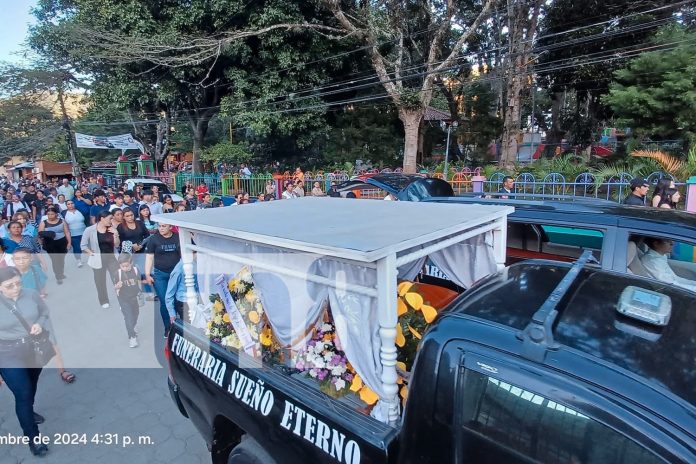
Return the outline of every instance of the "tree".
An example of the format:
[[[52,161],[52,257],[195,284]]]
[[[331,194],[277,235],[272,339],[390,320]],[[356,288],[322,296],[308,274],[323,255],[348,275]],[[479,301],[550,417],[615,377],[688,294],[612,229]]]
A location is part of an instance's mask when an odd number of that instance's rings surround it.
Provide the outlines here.
[[[501,148],[500,165],[507,168],[513,166],[517,158],[518,142],[522,135],[521,131],[522,93],[531,83],[529,68],[533,60],[531,53],[534,44],[539,14],[542,0],[508,0],[508,50],[505,81],[506,85],[502,141]]]
[[[615,82],[611,84],[609,94],[604,97],[604,102],[610,106],[621,123],[631,128],[640,135],[661,139],[682,139],[690,144],[696,142],[696,66],[693,61],[696,54],[696,32],[677,26],[661,30],[655,42],[662,50],[645,53],[632,60],[626,68],[619,70],[615,73]]]
[[[372,65],[382,86],[397,110],[405,132],[403,169],[407,173],[416,173],[418,141],[425,112],[432,100],[437,78],[449,70],[459,58],[467,42],[487,17],[495,1],[491,0],[461,4],[452,0],[431,2],[414,0],[402,2],[376,1],[351,4],[337,0],[322,0],[344,32],[358,38],[365,46]]]
[[[200,170],[200,158],[210,122],[219,112],[224,96],[235,94],[236,74],[244,71],[247,64],[254,58],[254,46],[268,37],[269,43],[262,47],[269,52],[274,45],[279,56],[283,56],[292,45],[272,33],[278,31],[292,31],[299,27],[313,30],[330,31],[335,28],[306,22],[300,5],[306,9],[311,2],[296,3],[279,0],[248,2],[237,0],[130,0],[106,3],[101,0],[41,0],[36,15],[40,22],[34,31],[31,43],[42,54],[58,59],[72,58],[80,69],[105,86],[122,101],[129,101],[136,112],[157,113],[163,122],[157,133],[163,135],[175,114],[188,120],[193,136],[193,171]],[[137,89],[138,82],[149,88]]]
[[[252,154],[247,143],[233,143],[224,141],[205,149],[201,160],[212,163],[226,163],[233,164],[245,162],[249,162],[252,157]]]
[[[658,28],[681,8],[688,8],[681,2],[672,2],[668,0],[590,0],[579,2],[572,0],[554,0],[544,10],[540,26],[540,37],[535,48],[544,52],[535,68],[540,84],[547,89],[551,99],[551,119],[546,142],[552,145],[559,144],[563,138],[571,139],[573,144],[588,146],[596,139],[598,126],[611,117],[611,110],[603,103],[602,96],[607,93],[615,71],[626,65],[630,57],[642,53]]]
[[[37,61],[33,67],[24,68],[8,64],[4,65],[0,72],[0,88],[6,94],[20,98],[25,98],[32,102],[47,101],[54,99],[58,107],[69,156],[72,163],[73,175],[79,175],[79,166],[76,159],[75,148],[71,126],[72,119],[67,110],[66,101],[69,90],[79,86],[83,87],[84,85],[71,70],[54,64]]]
[[[46,105],[37,102],[28,96],[19,96],[0,100],[0,151],[6,159],[10,154],[22,155],[32,158],[39,158],[48,148],[54,144],[62,132],[62,128],[60,122]]]

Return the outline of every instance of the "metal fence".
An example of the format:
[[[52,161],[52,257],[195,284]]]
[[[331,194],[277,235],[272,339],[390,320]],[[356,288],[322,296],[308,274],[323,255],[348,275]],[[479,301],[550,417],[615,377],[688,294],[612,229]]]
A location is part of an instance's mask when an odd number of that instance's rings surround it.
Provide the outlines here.
[[[569,180],[563,175],[559,173],[549,173],[539,180],[530,172],[518,174],[514,179],[514,193],[540,194],[551,196],[572,196],[602,199],[621,202],[630,192],[630,183],[634,176],[629,173],[619,173],[605,180],[599,179],[589,172],[582,173]],[[484,182],[484,193],[497,193],[502,187],[503,179],[508,174],[497,172]],[[662,172],[654,172],[647,177],[648,182],[652,185],[656,184],[663,177],[672,178],[678,188],[684,187],[685,183],[679,183],[671,174]]]
[[[549,173],[540,178],[529,172],[525,172],[514,177],[514,193],[540,194],[550,196],[571,196],[620,201],[630,193],[630,183],[634,176],[624,171],[604,180],[589,172],[580,173],[573,178],[568,178],[560,173]],[[280,196],[286,182],[294,180],[294,174],[287,171],[281,174],[255,173],[250,176],[235,174],[220,175],[216,173],[203,173],[194,175],[186,172],[166,173],[149,177],[162,181],[172,190],[180,194],[186,183],[196,187],[204,182],[214,196],[232,196],[242,192],[255,196],[266,192],[266,185],[270,183],[275,186],[276,196]],[[324,192],[329,190],[331,182],[343,182],[355,176],[368,176],[380,173],[400,173],[402,169],[374,169],[353,172],[343,171],[326,172],[322,171],[308,171],[304,173],[304,183],[305,191],[309,194],[316,181]],[[473,192],[474,186],[472,179],[482,174],[480,168],[473,169],[451,170],[447,180],[452,186],[455,195]],[[496,172],[483,182],[483,192],[488,193],[497,193],[502,187],[503,179],[507,174],[503,172]],[[671,174],[657,171],[650,174],[647,179],[652,186],[664,177],[671,178],[683,192],[685,184],[678,182]],[[134,176],[107,174],[103,176],[107,186],[118,188],[127,179]],[[367,189],[360,192],[362,198],[382,198],[385,193],[378,189]],[[421,172],[431,177],[444,178],[443,173]]]

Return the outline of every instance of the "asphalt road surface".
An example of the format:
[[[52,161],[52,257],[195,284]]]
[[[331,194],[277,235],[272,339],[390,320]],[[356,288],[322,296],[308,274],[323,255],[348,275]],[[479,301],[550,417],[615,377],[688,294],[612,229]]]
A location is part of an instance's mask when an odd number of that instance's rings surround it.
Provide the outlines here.
[[[98,303],[91,268],[85,267],[78,269],[72,256],[66,258],[66,279],[63,285],[57,285],[49,269],[48,296],[46,300],[50,308],[54,331],[68,369],[78,376],[73,385],[62,382],[53,363],[44,370],[40,378],[35,410],[47,419],[40,429],[49,441],[49,454],[41,459],[32,456],[27,445],[2,444],[3,439],[21,436],[21,429],[14,413],[14,399],[6,385],[0,386],[0,463],[46,462],[51,464],[96,463],[141,463],[194,464],[211,462],[203,440],[189,420],[180,415],[169,395],[167,387],[167,369],[162,367],[163,328],[155,302],[149,302],[142,308],[137,328],[140,346],[134,349],[129,348],[123,320],[113,289],[110,289],[111,307],[103,310]]]

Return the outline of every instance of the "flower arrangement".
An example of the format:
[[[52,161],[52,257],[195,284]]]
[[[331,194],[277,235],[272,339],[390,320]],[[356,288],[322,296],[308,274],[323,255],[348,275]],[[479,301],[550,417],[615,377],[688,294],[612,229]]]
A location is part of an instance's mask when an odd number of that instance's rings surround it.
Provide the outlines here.
[[[265,313],[258,294],[255,290],[251,274],[248,268],[243,267],[238,274],[227,282],[227,288],[241,316],[243,322],[254,344],[254,353],[262,354],[262,346],[269,348],[274,346],[274,339],[265,317]],[[238,349],[243,348],[239,335],[234,329],[229,312],[233,308],[226,308],[220,294],[212,294],[209,299],[213,304],[206,334],[214,343],[218,343],[225,347]]]
[[[329,320],[316,327],[313,335],[304,348],[297,353],[294,364],[296,369],[319,382],[321,391],[331,396],[337,398],[347,393],[355,375],[342,350],[336,332],[334,324]]]

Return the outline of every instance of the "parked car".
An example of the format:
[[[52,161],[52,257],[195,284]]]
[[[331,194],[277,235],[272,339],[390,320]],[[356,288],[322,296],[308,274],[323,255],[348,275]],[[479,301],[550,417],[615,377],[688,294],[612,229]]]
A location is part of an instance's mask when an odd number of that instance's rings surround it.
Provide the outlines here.
[[[337,185],[337,191],[343,193],[354,191],[373,190],[378,189],[382,191],[382,195],[391,194],[395,199],[403,201],[420,201],[426,198],[435,197],[446,197],[454,195],[453,189],[449,183],[441,179],[426,177],[422,175],[410,174],[389,173],[387,174],[376,174],[369,177],[366,176],[343,182]]]
[[[579,257],[585,249],[591,251],[602,269],[651,277],[640,263],[640,257],[646,250],[644,242],[647,237],[664,238],[674,240],[674,249],[669,264],[679,276],[696,281],[696,215],[678,211],[643,207],[624,206],[610,201],[583,198],[523,200],[519,199],[485,198],[474,195],[442,198],[427,198],[422,201],[467,204],[489,204],[515,206],[515,212],[508,216],[507,265],[526,259],[547,259],[564,262],[571,262]]]
[[[175,203],[177,203],[183,200],[181,196],[171,191],[167,185],[161,181],[156,179],[146,178],[133,178],[127,179],[124,183],[125,187],[130,190],[133,190],[137,184],[142,184],[145,189],[150,189],[154,186],[157,186],[159,188],[159,192],[163,195],[170,195]]]

